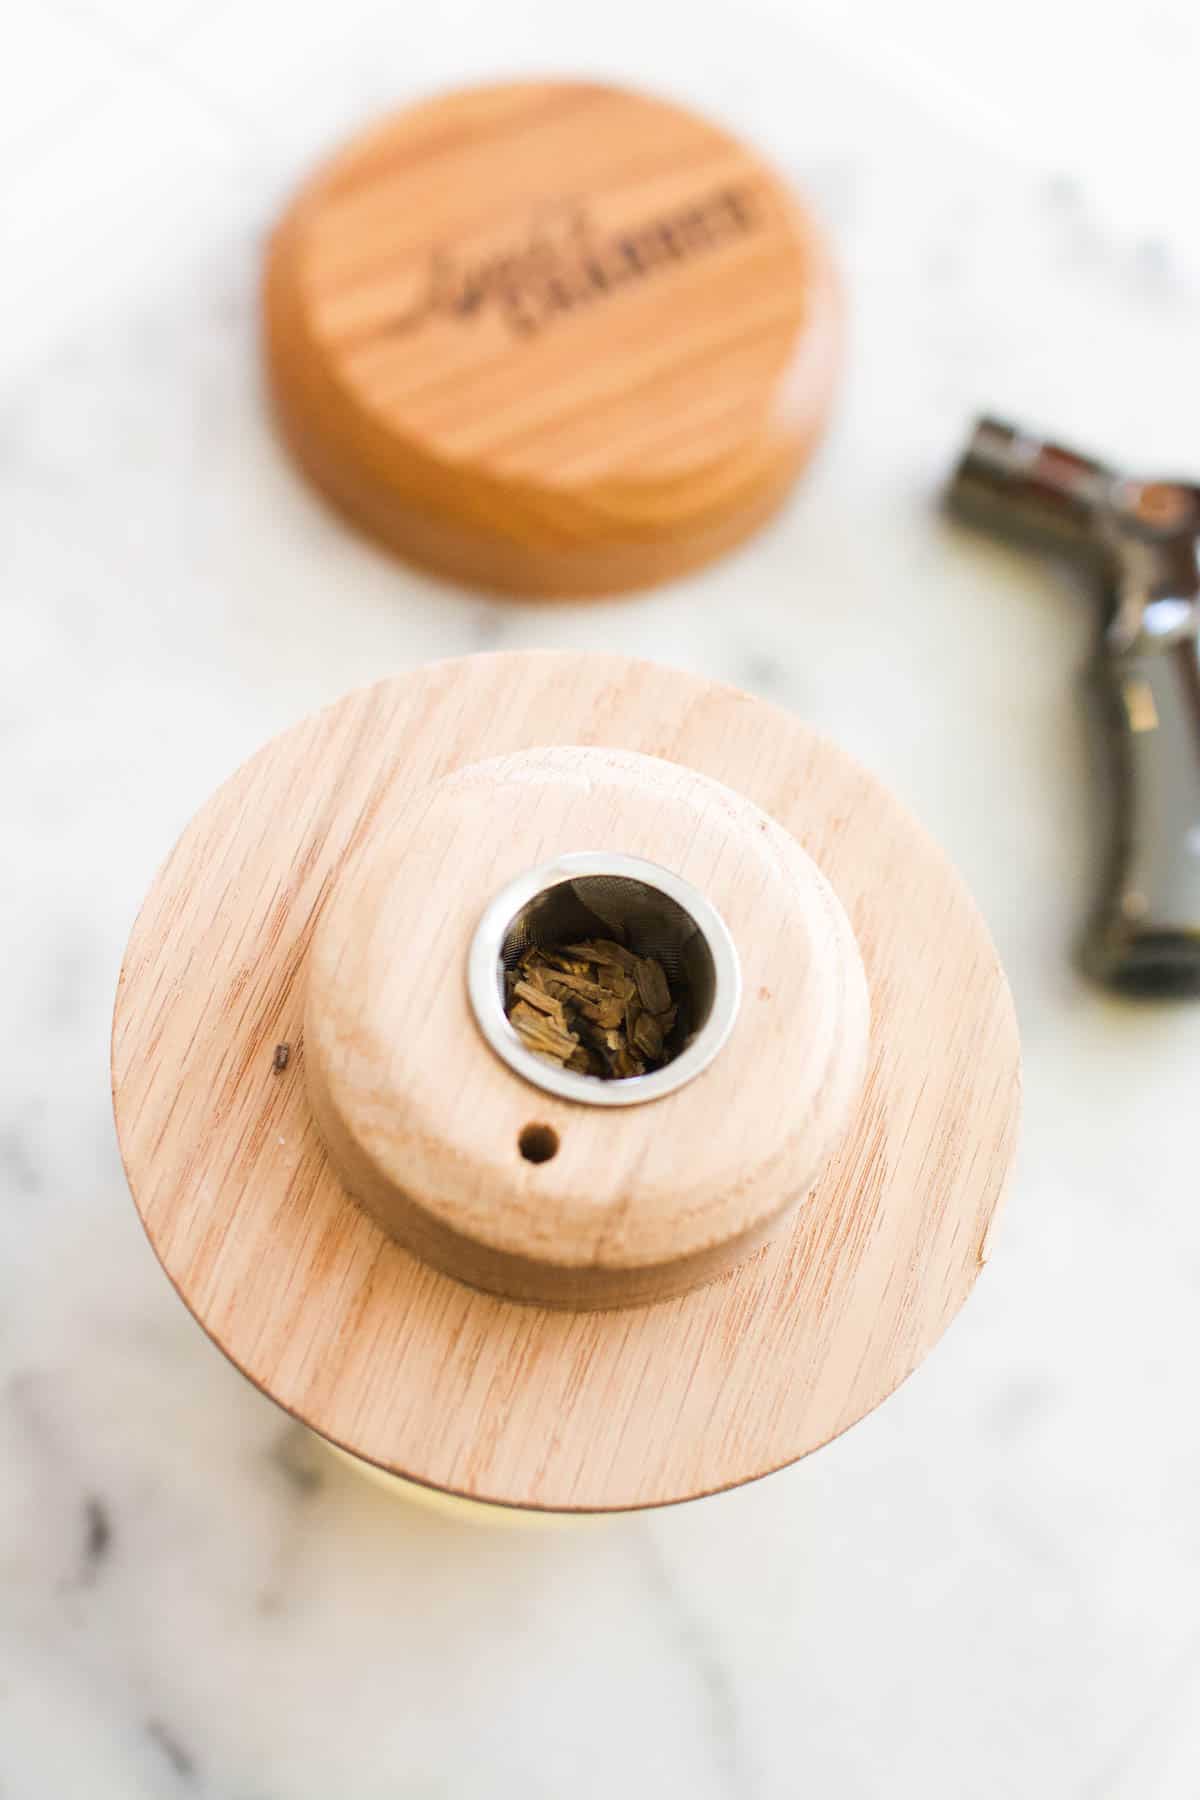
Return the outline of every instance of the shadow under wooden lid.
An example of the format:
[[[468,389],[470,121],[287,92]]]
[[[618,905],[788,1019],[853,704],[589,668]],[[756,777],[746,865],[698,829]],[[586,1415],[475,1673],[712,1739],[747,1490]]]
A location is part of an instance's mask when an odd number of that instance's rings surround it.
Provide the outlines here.
[[[546,597],[611,593],[671,578],[705,562],[751,533],[781,503],[824,428],[840,351],[840,299],[825,235],[804,206],[757,155],[704,118],[648,96],[582,82],[525,82],[451,92],[407,109],[355,140],[312,177],[280,221],[270,246],[264,288],[265,351],[278,421],[301,466],[339,508],[402,555],[451,578],[496,591]]]
[[[129,940],[112,1035],[114,1106],[129,1183],[153,1246],[182,1297],[219,1346],[266,1394],[336,1445],[386,1471],[472,1499],[542,1509],[599,1511],[678,1502],[758,1477],[816,1449],[882,1401],[922,1359],[966,1298],[984,1260],[1012,1157],[1019,1109],[1019,1054],[1011,997],[981,917],[944,855],[882,784],[797,719],[725,686],[619,657],[529,653],[438,663],[349,696],[269,743],[200,809],[154,884]],[[589,799],[588,830],[610,850],[621,837],[718,897],[743,966],[745,1017],[706,1070],[668,1096],[628,1108],[587,1107],[539,1091],[485,1046],[468,1014],[461,954],[472,925],[530,844],[506,854],[514,783],[549,785],[538,831],[566,834],[570,780]],[[603,1311],[522,1303],[467,1283],[494,1276],[467,1263],[460,1279],[401,1241],[409,1224],[388,1214],[394,1188],[353,1200],[309,1103],[310,1056],[303,1018],[312,978],[324,984],[320,1028],[338,1039],[344,1021],[323,1008],[360,915],[377,936],[366,1020],[388,1079],[366,1107],[334,1063],[339,1107],[401,1196],[426,1193],[459,1235],[550,1264],[644,1192],[650,1200],[627,1239],[601,1232],[619,1267],[653,1257],[677,1182],[737,1252],[733,1267],[675,1297]],[[853,1004],[822,1062],[807,1057],[803,1023],[838,1017],[837,986],[795,967],[817,943],[823,970],[858,966],[832,925],[796,934],[785,904],[791,881],[815,908],[827,886],[858,947],[871,1014],[865,1078],[859,1088]],[[832,1067],[849,1114],[833,1118],[814,1180],[806,1115]],[[522,1159],[520,1131],[528,1121],[578,1136],[579,1158]],[[445,1015],[389,1058],[389,1019],[405,1032],[450,982]],[[490,1217],[470,1169],[492,1167],[509,1212]],[[588,1220],[586,1168],[614,1144],[595,1181],[597,1220]],[[691,1214],[679,1216],[690,1250],[708,1241]],[[821,873],[819,883],[774,835],[787,835]],[[410,863],[393,860],[394,829],[414,847]],[[735,1237],[765,1219],[765,1248]],[[420,938],[411,980],[401,931]],[[401,1137],[411,1147],[409,1184],[396,1157]],[[539,1223],[555,1241],[548,1257],[537,1249]],[[352,995],[348,1033],[364,1025]],[[786,953],[772,981],[771,942]]]

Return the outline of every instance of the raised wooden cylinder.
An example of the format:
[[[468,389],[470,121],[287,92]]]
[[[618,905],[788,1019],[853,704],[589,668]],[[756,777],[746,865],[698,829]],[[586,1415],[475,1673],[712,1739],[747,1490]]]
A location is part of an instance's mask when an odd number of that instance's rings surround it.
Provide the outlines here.
[[[796,719],[722,686],[617,657],[527,654],[437,664],[350,696],[269,744],[199,811],[152,888],[129,943],[113,1023],[113,1091],[122,1156],[150,1238],[181,1295],[220,1346],[256,1384],[333,1445],[384,1473],[478,1501],[537,1510],[601,1512],[681,1500],[763,1475],[827,1441],[884,1398],[916,1365],[964,1300],[986,1257],[1018,1122],[1019,1061],[1011,1000],[980,916],[939,850],[881,784]],[[547,910],[575,930],[579,906],[639,947],[652,927],[693,986],[691,1027],[675,1064],[622,1082],[547,1068],[504,1036],[498,948]]]
[[[308,1093],[338,1175],[394,1238],[449,1275],[511,1298],[568,1306],[625,1306],[684,1292],[739,1262],[770,1235],[813,1184],[845,1130],[865,1074],[868,1033],[867,986],[851,929],[835,894],[793,837],[748,801],[708,778],[656,758],[590,747],[525,751],[469,766],[408,794],[338,878],[308,954],[304,1041]],[[664,1093],[653,1075],[610,1084],[584,1074],[549,1083],[545,1065],[519,1047],[501,1064],[473,1015],[466,972],[483,907],[535,864],[581,907],[598,883],[611,895],[629,882],[648,932],[655,929],[645,898],[685,881],[716,914],[735,950],[706,1003],[730,1018],[720,1046],[690,1079]],[[545,1148],[535,1161],[521,1151],[531,1132]],[[660,1074],[687,1074],[687,1051]],[[787,1105],[781,1105],[778,1071],[786,1069]]]

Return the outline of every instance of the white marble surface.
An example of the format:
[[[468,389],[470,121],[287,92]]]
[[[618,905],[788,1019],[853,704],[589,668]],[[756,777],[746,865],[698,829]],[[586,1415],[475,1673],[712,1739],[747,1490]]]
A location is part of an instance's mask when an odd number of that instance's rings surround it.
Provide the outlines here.
[[[1089,608],[1059,575],[940,525],[930,497],[971,411],[987,403],[1153,469],[1200,467],[1194,158],[1177,160],[1197,72],[1197,21],[1183,0],[1138,11],[1020,2],[989,13],[933,0],[802,10],[790,0],[405,5],[54,0],[7,20],[0,76],[0,558],[4,995],[0,1098],[0,1795],[5,1800],[397,1800],[670,1797],[692,1800],[1193,1800],[1200,1791],[1200,1215],[1196,1179],[1200,1011],[1129,1011],[1080,984],[1065,955],[1089,887],[1088,791],[1074,681],[1089,638]],[[142,1240],[115,1155],[106,1087],[108,1009],[124,934],[154,866],[195,804],[268,733],[348,687],[436,654],[534,644],[619,647],[734,679],[824,725],[900,787],[974,885],[1011,971],[1028,1051],[1028,1126],[1008,1219],[975,1300],[922,1371],[879,1413],[810,1463],[732,1497],[571,1535],[479,1532],[401,1509],[321,1459],[225,1363],[183,1312]],[[335,524],[293,477],[264,425],[253,340],[256,263],[263,227],[307,162],[365,113],[455,77],[532,67],[603,70],[675,90],[753,133],[817,199],[837,237],[855,305],[851,373],[830,448],[785,519],[760,542],[699,580],[635,602],[560,611],[493,605],[397,569]]]

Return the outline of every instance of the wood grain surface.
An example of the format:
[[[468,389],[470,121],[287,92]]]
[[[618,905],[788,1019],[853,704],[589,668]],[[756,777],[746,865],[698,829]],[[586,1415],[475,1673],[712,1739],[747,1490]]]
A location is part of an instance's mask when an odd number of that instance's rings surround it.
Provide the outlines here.
[[[819,1447],[884,1399],[922,1359],[966,1298],[984,1258],[1013,1152],[1019,1104],[1019,1051],[1009,990],[975,906],[941,852],[883,786],[797,719],[726,687],[618,657],[523,653],[433,665],[350,696],[269,743],[198,812],[155,883],[132,934],[117,995],[113,1042],[114,1109],[129,1182],[153,1245],[181,1295],[221,1348],[263,1390],[333,1443],[386,1470],[472,1498],[547,1509],[601,1510],[676,1502],[759,1476]],[[734,789],[792,833],[826,876],[850,919],[866,970],[872,1013],[869,1071],[855,1119],[815,1191],[771,1244],[720,1278],[680,1298],[623,1311],[575,1312],[534,1307],[484,1294],[424,1264],[347,1197],[308,1106],[302,1024],[309,944],[341,871],[412,791],[466,765],[559,742],[663,756]],[[786,1067],[747,1071],[788,1103]],[[293,1048],[284,1071],[273,1066],[279,1042]]]
[[[405,111],[357,139],[314,175],[282,218],[271,243],[264,286],[265,353],[278,420],[300,463],[335,504],[402,554],[453,578],[499,591],[549,596],[607,593],[677,576],[737,542],[775,510],[811,452],[824,424],[839,358],[840,307],[830,254],[817,222],[757,155],[706,120],[662,101],[598,84],[529,82],[451,92]]]
[[[869,1030],[865,977],[848,922],[831,889],[790,834],[732,790],[675,763],[619,751],[571,746],[493,758],[407,792],[377,820],[370,841],[340,876],[317,928],[306,971],[304,1062],[310,1100],[342,1180],[399,1240],[449,1274],[509,1297],[572,1306],[625,1305],[680,1293],[719,1273],[764,1241],[809,1189],[844,1132],[861,1090]],[[515,878],[555,857],[581,851],[633,855],[660,863],[698,887],[730,931],[741,963],[743,996],[732,1035],[713,1063],[684,1087],[651,1103],[616,1110],[562,1099],[530,1085],[497,1057],[475,1024],[465,978],[471,942],[485,905]],[[553,1132],[554,1156],[533,1164],[519,1150],[529,1126]]]

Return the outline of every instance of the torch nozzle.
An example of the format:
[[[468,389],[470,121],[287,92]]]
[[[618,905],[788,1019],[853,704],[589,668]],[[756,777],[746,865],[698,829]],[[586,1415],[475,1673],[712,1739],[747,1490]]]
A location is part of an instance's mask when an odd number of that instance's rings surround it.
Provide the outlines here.
[[[1093,536],[1095,512],[1105,501],[1114,480],[1113,472],[1103,465],[994,418],[979,419],[948,485],[945,502],[953,513],[1008,534],[1051,540],[1067,547],[1086,545]]]

